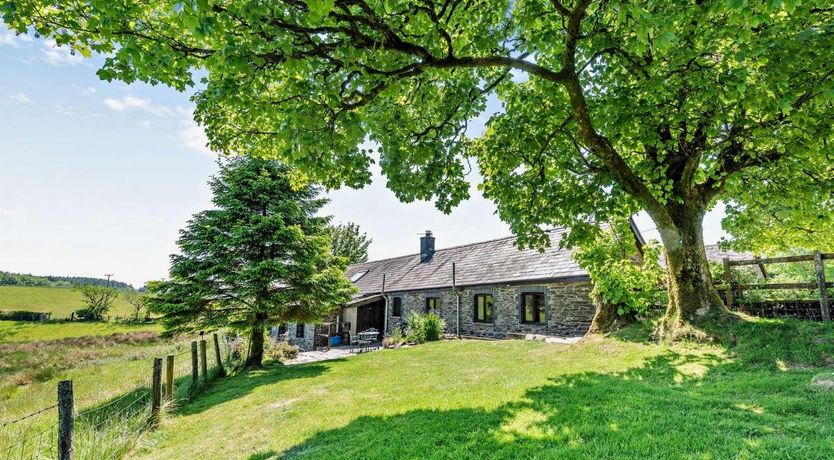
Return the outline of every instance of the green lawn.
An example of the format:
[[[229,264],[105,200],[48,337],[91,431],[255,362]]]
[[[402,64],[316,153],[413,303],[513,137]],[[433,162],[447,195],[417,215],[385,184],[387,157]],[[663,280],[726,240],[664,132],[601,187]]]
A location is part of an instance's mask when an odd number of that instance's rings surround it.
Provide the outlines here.
[[[834,371],[834,326],[792,321],[759,320],[735,325],[722,344],[661,346],[646,342],[644,330],[635,327],[613,337],[594,337],[574,346],[517,341],[448,341],[360,355],[343,360],[285,367],[273,367],[217,381],[203,396],[184,406],[164,421],[160,430],[144,437],[134,454],[135,458],[190,458],[198,451],[204,459],[329,458],[361,459],[484,458],[674,458],[715,459],[780,458],[829,459],[834,451],[834,393],[810,388],[812,377]]]
[[[52,319],[60,319],[69,318],[71,313],[83,307],[84,303],[81,294],[71,288],[37,287],[11,286],[0,286],[0,310],[15,310],[52,312]],[[129,316],[132,310],[131,306],[120,296],[114,303],[109,315],[114,316]]]

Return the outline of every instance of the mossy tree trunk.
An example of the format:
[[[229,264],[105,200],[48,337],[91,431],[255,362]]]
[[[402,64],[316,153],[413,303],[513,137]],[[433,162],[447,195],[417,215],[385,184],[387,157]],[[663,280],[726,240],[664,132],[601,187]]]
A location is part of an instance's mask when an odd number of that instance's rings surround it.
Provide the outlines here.
[[[624,315],[619,315],[617,306],[606,303],[598,298],[594,300],[596,305],[596,312],[590,327],[588,333],[592,333],[602,334],[612,332],[636,321],[636,316],[633,311]]]
[[[704,246],[702,226],[705,211],[704,207],[688,203],[666,206],[674,225],[658,225],[666,255],[669,301],[666,313],[657,332],[658,338],[671,341],[684,336],[700,336],[699,332],[693,328],[711,318],[727,316],[728,311],[714,286]]]

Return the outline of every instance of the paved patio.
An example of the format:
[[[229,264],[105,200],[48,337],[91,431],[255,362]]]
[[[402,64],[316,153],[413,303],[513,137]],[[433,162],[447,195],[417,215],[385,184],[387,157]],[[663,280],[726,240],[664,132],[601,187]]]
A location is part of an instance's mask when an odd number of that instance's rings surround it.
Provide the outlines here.
[[[315,351],[301,352],[296,359],[285,362],[284,365],[292,365],[338,359],[356,355],[356,353],[351,353],[351,348],[347,346],[340,346],[338,347],[333,347],[328,351]],[[373,348],[362,352],[377,351],[378,350]]]

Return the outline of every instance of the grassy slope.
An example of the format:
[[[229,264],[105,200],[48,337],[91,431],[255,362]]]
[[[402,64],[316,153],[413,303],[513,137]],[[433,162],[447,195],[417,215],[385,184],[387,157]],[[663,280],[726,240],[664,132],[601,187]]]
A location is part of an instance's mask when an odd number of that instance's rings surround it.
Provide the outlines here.
[[[0,355],[4,357],[0,362],[0,419],[9,419],[54,403],[57,382],[66,379],[73,379],[76,393],[86,401],[102,400],[117,394],[130,387],[140,378],[148,378],[152,366],[149,358],[166,354],[173,346],[156,338],[159,326],[133,326],[102,323],[52,323],[40,324],[0,321]]]
[[[0,286],[0,309],[9,310],[40,311],[48,311],[53,313],[52,319],[69,318],[72,312],[83,307],[84,303],[81,294],[70,288],[36,287],[10,286]],[[130,306],[123,298],[118,297],[108,315],[115,316],[128,316],[132,310]]]
[[[47,431],[55,423],[57,414],[54,408],[6,427],[4,423],[55,404],[57,382],[66,379],[73,381],[77,417],[75,423],[75,459],[80,460],[122,457],[145,429],[149,418],[148,397],[153,358],[175,353],[176,398],[186,397],[190,383],[190,349],[184,339],[174,342],[158,339],[160,327],[153,325],[133,326],[108,323],[29,323],[0,321],[0,459],[6,459],[11,450],[12,458],[54,458],[54,434]],[[213,356],[209,355],[209,365],[213,366]],[[27,444],[19,444],[24,439],[28,440]]]
[[[524,342],[451,341],[357,356],[345,360],[275,368],[236,376],[213,385],[204,396],[183,407],[155,433],[146,438],[134,456],[144,458],[187,458],[199,450],[203,458],[404,458],[829,458],[834,448],[834,413],[830,409],[833,395],[808,388],[811,377],[834,367],[834,325],[759,320],[736,325],[724,345],[659,346],[642,341],[646,334],[634,328],[616,337],[595,337],[575,346]]]

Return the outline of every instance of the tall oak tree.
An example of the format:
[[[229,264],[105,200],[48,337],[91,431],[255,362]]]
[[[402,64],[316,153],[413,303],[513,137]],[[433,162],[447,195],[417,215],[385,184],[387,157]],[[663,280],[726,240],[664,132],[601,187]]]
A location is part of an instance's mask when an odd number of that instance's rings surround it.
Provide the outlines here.
[[[703,246],[702,217],[720,198],[748,210],[750,197],[776,202],[808,199],[805,193],[770,195],[768,184],[786,181],[793,191],[808,173],[814,174],[824,195],[832,193],[831,169],[818,169],[831,161],[831,123],[834,118],[834,10],[828,0],[700,0],[657,2],[569,0],[196,0],[192,1],[14,0],[2,5],[3,18],[15,31],[33,30],[85,55],[96,52],[108,54],[98,75],[106,80],[141,81],[187,90],[200,77],[195,119],[205,127],[212,149],[280,158],[328,186],[368,184],[372,154],[361,146],[369,139],[378,145],[379,162],[391,188],[401,200],[432,199],[444,211],[468,196],[467,162],[474,157],[485,181],[480,186],[525,245],[545,245],[544,226],[572,226],[568,245],[590,237],[589,219],[604,220],[643,209],[652,217],[660,233],[668,261],[670,300],[662,332],[673,332],[725,310],[712,284]],[[491,97],[502,107],[489,118],[485,132],[473,138],[466,135],[469,121],[484,112]]]

